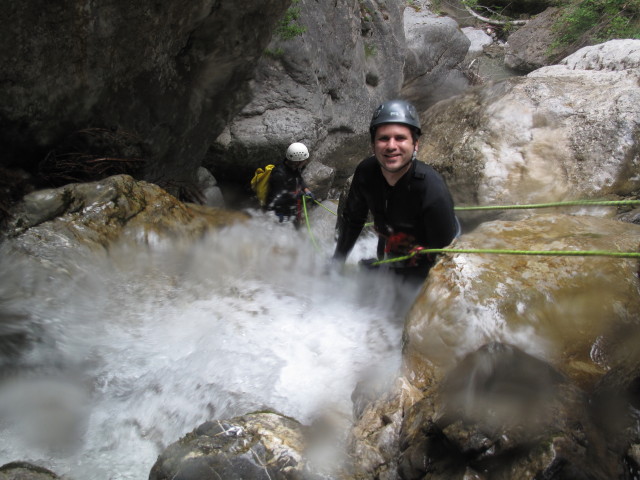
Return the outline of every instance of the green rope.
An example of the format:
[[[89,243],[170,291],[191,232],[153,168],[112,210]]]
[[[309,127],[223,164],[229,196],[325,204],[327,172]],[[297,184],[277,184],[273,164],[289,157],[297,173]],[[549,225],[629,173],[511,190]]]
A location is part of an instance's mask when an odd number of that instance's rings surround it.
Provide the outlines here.
[[[389,263],[407,260],[418,254],[439,253],[509,254],[510,255],[551,256],[596,256],[626,258],[640,258],[640,252],[621,252],[601,250],[586,250],[566,251],[548,250],[550,251],[495,249],[462,249],[445,248],[441,249],[424,249],[417,251],[405,256],[382,260],[372,263],[373,266]],[[453,207],[457,211],[493,210],[504,209],[531,209],[570,206],[607,206],[640,205],[640,200],[627,200],[611,201],[589,200],[580,200],[576,201],[568,201],[533,204],[510,205]],[[316,200],[315,201],[332,214],[337,215],[322,204]],[[364,226],[370,226],[374,223],[368,223]]]
[[[457,253],[492,254],[525,255],[552,256],[598,256],[624,258],[640,258],[640,252],[626,252],[599,250],[571,250],[567,251],[551,250],[520,250],[498,249],[468,249],[442,248],[440,249],[424,249],[413,252],[405,256],[391,258],[374,262],[370,265],[379,265],[407,260],[419,254],[440,253],[448,253],[452,254]]]
[[[535,204],[509,205],[483,206],[454,206],[454,211],[469,211],[492,210],[519,209],[532,209],[571,206],[613,206],[636,205],[640,205],[640,200],[627,200],[611,201],[589,200],[579,200],[577,201],[571,201],[555,202]],[[330,210],[316,200],[317,203],[334,215],[338,214]],[[364,225],[365,227],[372,226],[374,222],[369,222]]]
[[[303,208],[306,224],[307,230],[311,239],[312,243],[314,247],[318,253],[321,253],[321,251],[317,244],[314,236],[311,229],[307,209],[306,200],[306,196],[302,194],[302,198]]]
[[[569,201],[545,203],[533,204],[511,205],[481,206],[455,206],[453,210],[460,211],[495,210],[510,209],[528,209],[545,208],[569,206],[613,206],[636,205],[640,205],[640,200],[598,201],[600,200],[578,200],[576,201]],[[315,200],[317,204],[318,204],[334,215],[338,214],[330,210],[319,201]]]
[[[321,202],[315,199],[314,200],[316,204],[317,204],[324,209],[330,213],[337,216],[337,213],[333,211],[328,208]]]
[[[512,205],[480,206],[454,207],[454,210],[461,211],[489,210],[508,209],[527,209],[544,208],[568,206],[610,206],[633,205],[640,205],[640,200],[601,201],[595,200],[579,200],[577,201],[568,201],[534,204]]]

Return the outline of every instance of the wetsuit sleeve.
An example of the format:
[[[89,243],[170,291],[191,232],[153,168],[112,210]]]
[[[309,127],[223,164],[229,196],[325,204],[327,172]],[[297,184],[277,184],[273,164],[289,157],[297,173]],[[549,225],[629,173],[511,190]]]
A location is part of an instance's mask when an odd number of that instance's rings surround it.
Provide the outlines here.
[[[354,246],[364,226],[368,212],[368,208],[365,200],[362,194],[358,178],[358,172],[355,173],[341,217],[341,221],[339,225],[339,229],[337,242],[333,258],[339,260],[344,261]]]
[[[430,186],[430,191],[436,194],[430,196],[427,213],[424,217],[425,224],[424,229],[427,233],[427,240],[426,244],[431,248],[443,248],[449,245],[454,239],[457,233],[458,225],[455,214],[453,201],[444,180],[438,179],[439,181]]]

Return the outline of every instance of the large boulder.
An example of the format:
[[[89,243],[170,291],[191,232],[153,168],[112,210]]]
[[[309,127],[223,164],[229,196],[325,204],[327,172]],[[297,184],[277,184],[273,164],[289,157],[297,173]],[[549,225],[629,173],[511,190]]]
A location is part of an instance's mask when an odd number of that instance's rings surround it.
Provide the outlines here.
[[[625,448],[620,445],[625,436],[622,428],[617,431],[618,439],[607,437],[599,427],[603,420],[591,408],[590,398],[547,363],[512,346],[493,342],[466,356],[438,387],[436,394],[428,396],[407,410],[400,435],[401,452],[399,462],[400,477],[406,480],[486,478],[542,478],[603,480],[621,478],[632,471],[625,466]]]
[[[401,95],[414,103],[419,110],[425,110],[438,101],[462,93],[469,85],[469,81],[463,72],[461,67],[469,49],[471,41],[460,29],[457,22],[451,18],[438,16],[427,10],[417,11],[411,8],[405,8],[404,23],[406,42],[406,58],[404,66],[404,80]]]
[[[587,47],[566,58],[561,64],[542,68],[524,77],[514,78],[475,89],[436,104],[424,114],[423,129],[425,133],[418,156],[444,174],[458,205],[479,205],[521,204],[556,201],[630,196],[640,188],[640,166],[638,126],[640,122],[640,90],[637,86],[640,75],[638,56],[640,40],[610,41],[600,46]]]
[[[640,314],[638,260],[603,256],[496,254],[453,254],[445,256],[431,272],[424,289],[414,304],[406,322],[404,358],[415,377],[414,384],[419,385],[442,376],[463,357],[491,341],[499,341],[517,346],[529,354],[549,360],[557,369],[581,385],[591,385],[618,363],[607,349],[623,341],[627,324],[635,328]],[[506,250],[516,252],[555,250],[566,251],[637,252],[640,244],[640,226],[594,216],[539,213],[524,220],[486,222],[472,232],[461,237],[455,247],[462,249],[477,248]]]
[[[211,229],[223,227],[249,218],[246,214],[217,207],[209,207],[182,202],[156,185],[142,181],[137,181],[126,174],[107,178],[98,182],[69,185],[55,189],[40,190],[29,194],[13,208],[1,245],[5,256],[24,255],[43,260],[48,264],[63,263],[66,255],[91,257],[106,252],[114,245],[120,242],[134,242],[140,244],[153,244],[169,237],[174,241],[192,241]]]
[[[305,30],[293,39],[275,35],[266,53],[257,63],[256,78],[250,83],[252,100],[228,125],[213,145],[207,159],[207,165],[218,178],[247,184],[256,167],[281,160],[288,145],[295,141],[303,142],[310,148],[311,160],[335,169],[338,176],[345,176],[355,162],[361,159],[366,148],[366,132],[371,113],[377,104],[398,92],[402,83],[404,36],[402,25],[402,3],[371,0],[356,2],[341,0],[329,4],[310,0],[301,0],[295,9],[300,13],[295,23]]]
[[[125,140],[141,156],[148,178],[174,185],[195,181],[196,172],[209,145],[226,123],[249,99],[246,84],[276,25],[290,2],[286,0],[238,2],[205,0],[193,1],[175,0],[148,5],[117,0],[108,4],[94,3],[81,7],[69,0],[53,4],[7,0],[0,6],[0,56],[3,65],[0,94],[0,140],[3,146],[0,165],[33,169],[72,134],[87,129],[101,129]]]
[[[459,253],[445,255],[435,266],[406,319],[402,368],[395,383],[386,395],[362,407],[348,446],[361,478],[451,479],[476,478],[616,478],[636,463],[628,457],[639,437],[634,418],[640,374],[640,358],[635,347],[640,333],[640,285],[637,259],[590,256]],[[487,248],[519,252],[536,250],[638,252],[640,227],[600,217],[542,214],[524,220],[487,222],[471,233],[462,236],[453,247],[457,249]]]
[[[505,48],[505,56],[504,61],[506,66],[518,72],[527,73],[542,67],[554,63],[558,56],[558,48],[553,46],[558,37],[554,26],[561,12],[557,7],[550,7],[530,20],[526,24],[509,35]]]

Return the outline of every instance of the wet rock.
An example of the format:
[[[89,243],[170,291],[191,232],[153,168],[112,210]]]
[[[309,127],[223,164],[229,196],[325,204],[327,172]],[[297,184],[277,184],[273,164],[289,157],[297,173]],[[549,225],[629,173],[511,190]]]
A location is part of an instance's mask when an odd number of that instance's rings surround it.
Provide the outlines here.
[[[469,60],[476,58],[482,54],[485,48],[494,43],[494,38],[483,29],[471,27],[466,27],[461,30],[469,40],[470,44],[467,54],[466,59]]]
[[[198,191],[202,193],[198,203],[211,207],[218,207],[225,208],[225,201],[220,188],[217,184],[215,177],[204,167],[200,167],[198,170]]]
[[[356,3],[341,1],[331,4],[301,0],[297,24],[306,29],[300,36],[285,40],[274,35],[264,57],[259,60],[255,79],[250,85],[254,98],[228,125],[218,137],[207,155],[206,164],[217,177],[245,183],[256,168],[279,160],[287,145],[293,141],[301,141],[311,148],[311,164],[318,163],[335,171],[328,185],[322,184],[321,192],[335,185],[339,187],[369,150],[368,125],[374,108],[383,101],[399,95],[425,108],[442,99],[459,93],[469,85],[461,67],[471,41],[459,30],[457,21],[433,15],[427,7],[414,3],[412,8],[400,2],[385,2],[378,0],[364,0]]]
[[[507,67],[522,73],[529,73],[534,70],[554,63],[558,55],[557,49],[552,49],[553,44],[557,37],[553,27],[560,14],[560,9],[551,7],[530,20],[526,24],[510,34],[507,42],[504,62]]]
[[[601,479],[616,478],[622,471],[620,455],[607,447],[607,441],[594,426],[586,395],[559,372],[545,362],[509,345],[491,343],[464,358],[447,376],[437,388],[437,393],[412,406],[405,417],[401,434],[400,475],[404,479],[441,478],[467,478],[469,471],[478,472],[480,478],[542,478]]]
[[[310,479],[319,478],[306,471],[306,463],[303,455],[305,447],[304,427],[296,421],[274,413],[255,413],[227,420],[207,422],[167,448],[160,456],[150,472],[149,480],[158,480],[180,478],[184,480],[229,479]]]
[[[462,71],[461,66],[472,42],[460,29],[456,21],[450,18],[436,16],[427,10],[418,12],[408,7],[405,11],[405,33],[407,48],[404,70],[404,81],[401,93],[402,97],[413,102],[419,110],[425,110],[436,102],[461,93],[470,85]]]
[[[0,480],[52,480],[59,479],[59,476],[47,469],[25,462],[11,462],[0,467]]]
[[[640,46],[640,40],[609,41],[603,45],[582,49],[558,65],[541,68],[524,77],[517,77],[468,91],[451,99],[440,102],[426,112],[422,130],[429,133],[422,137],[418,157],[444,173],[457,205],[495,205],[537,203],[564,200],[615,198],[632,195],[638,188],[640,161],[638,154],[637,126],[640,121],[640,92],[636,86],[640,74],[636,54]],[[462,220],[471,222],[514,215],[508,212],[461,214]]]
[[[637,342],[639,333],[640,289],[637,260],[602,257],[454,254],[445,256],[436,264],[405,321],[402,371],[393,387],[378,400],[365,405],[351,435],[350,452],[361,478],[497,479],[530,478],[587,479],[628,478],[637,463],[632,446],[637,444],[638,365]],[[488,222],[457,240],[454,249],[487,248],[517,250],[591,250],[638,251],[640,230],[634,225],[598,217],[538,214],[517,222]]]
[[[439,378],[461,358],[491,341],[499,341],[520,347],[529,354],[543,358],[580,385],[591,385],[620,362],[614,353],[624,335],[619,332],[623,324],[635,332],[640,311],[640,286],[637,275],[637,260],[603,256],[463,254],[453,254],[445,257],[431,270],[429,278],[408,316],[406,325],[404,356],[419,385],[422,378]],[[592,216],[539,213],[525,220],[510,222],[488,222],[460,238],[454,248],[485,248],[519,251],[612,251],[637,252],[640,239],[640,226]]]
[[[27,195],[12,211],[6,234],[27,249],[29,244],[35,245],[42,244],[42,238],[50,238],[53,243],[65,248],[82,246],[101,249],[118,239],[126,238],[144,243],[149,241],[155,236],[167,235],[176,238],[194,238],[211,228],[220,227],[247,218],[244,214],[216,208],[184,203],[154,184],[136,181],[130,176],[122,175],[108,178],[100,182],[72,184],[56,189],[40,190]]]
[[[599,427],[611,450],[620,451],[624,449],[629,449],[628,461],[630,470],[634,468],[638,471],[638,465],[637,446],[640,441],[640,433],[637,427],[640,421],[640,354],[637,348],[640,332],[633,324],[622,324],[617,329],[617,334],[612,345],[599,347],[594,353],[598,354],[604,347],[609,350],[610,362],[616,366],[606,372],[597,382],[590,393],[590,403],[593,417],[595,422]]]
[[[358,409],[354,425],[350,433],[347,445],[347,451],[351,461],[351,470],[354,478],[377,478],[383,480],[390,480],[398,478],[398,467],[397,463],[399,448],[399,434],[405,412],[412,405],[419,401],[424,395],[405,378],[399,376],[391,389],[372,401],[367,401],[356,395],[354,399],[360,401],[354,404]]]

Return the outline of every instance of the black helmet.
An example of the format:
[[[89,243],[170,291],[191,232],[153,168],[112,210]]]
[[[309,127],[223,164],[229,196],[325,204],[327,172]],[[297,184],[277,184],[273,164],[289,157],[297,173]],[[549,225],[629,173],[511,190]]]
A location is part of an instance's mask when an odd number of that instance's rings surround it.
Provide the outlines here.
[[[370,132],[373,138],[375,130],[379,125],[393,123],[397,123],[406,125],[417,132],[418,137],[421,133],[419,116],[415,107],[406,100],[394,100],[388,101],[378,106],[374,112],[370,125]]]

